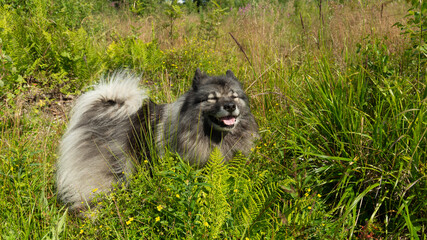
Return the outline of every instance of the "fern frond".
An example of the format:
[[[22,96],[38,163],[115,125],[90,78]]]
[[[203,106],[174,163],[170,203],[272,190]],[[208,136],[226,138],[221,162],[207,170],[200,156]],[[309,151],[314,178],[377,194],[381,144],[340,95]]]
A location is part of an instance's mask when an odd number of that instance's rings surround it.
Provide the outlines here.
[[[246,177],[247,179],[247,168],[245,167],[248,160],[248,158],[239,152],[235,156],[228,164],[230,175],[233,177],[241,177],[242,175]]]
[[[228,168],[223,161],[223,157],[219,149],[216,148],[210,155],[210,159],[205,168],[205,173],[206,183],[211,187],[207,187],[208,192],[202,202],[204,206],[202,207],[201,212],[203,215],[205,221],[209,223],[210,227],[210,238],[216,238],[220,232],[221,228],[226,220],[231,210],[230,206],[227,201],[227,196],[229,189],[228,180],[230,176]]]
[[[274,218],[271,216],[273,213],[272,209],[277,199],[281,196],[282,191],[278,182],[273,183],[263,186],[260,181],[256,181],[252,186],[250,193],[247,198],[245,206],[243,206],[243,210],[238,213],[239,214],[237,218],[238,224],[244,227],[243,233],[247,235],[253,231],[257,229],[257,224],[267,221],[270,225],[270,220]],[[264,179],[268,172],[262,172],[259,177],[259,179]]]
[[[223,161],[224,158],[218,148],[215,148],[210,155],[210,156],[209,160],[204,168],[205,170],[206,177],[210,178],[212,180],[218,176],[221,177],[226,174],[227,178],[229,177],[228,168]]]
[[[267,176],[269,172],[266,170],[262,171],[264,172],[259,173],[253,181],[254,181],[253,187],[254,185],[254,187],[259,189],[262,188],[262,187],[265,182],[266,176]]]

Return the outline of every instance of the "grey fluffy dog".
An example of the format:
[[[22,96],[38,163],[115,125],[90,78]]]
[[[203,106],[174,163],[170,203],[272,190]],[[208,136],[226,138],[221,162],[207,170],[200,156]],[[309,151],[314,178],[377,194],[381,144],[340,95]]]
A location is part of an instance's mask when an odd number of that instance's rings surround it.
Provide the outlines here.
[[[123,71],[114,73],[110,78],[104,79],[94,89],[80,96],[72,110],[71,119],[60,146],[60,156],[57,163],[57,185],[58,197],[69,206],[70,211],[82,210],[90,204],[95,192],[108,192],[114,182],[123,181],[134,171],[135,167],[142,159],[150,158],[150,146],[154,145],[156,150],[160,155],[167,149],[176,152],[189,163],[201,167],[209,160],[209,155],[214,148],[219,148],[225,161],[229,161],[238,150],[247,155],[258,135],[258,126],[250,110],[248,99],[242,88],[241,84],[229,69],[224,76],[209,76],[196,69],[191,89],[173,103],[158,105],[149,100],[146,91],[140,88],[138,77]]]

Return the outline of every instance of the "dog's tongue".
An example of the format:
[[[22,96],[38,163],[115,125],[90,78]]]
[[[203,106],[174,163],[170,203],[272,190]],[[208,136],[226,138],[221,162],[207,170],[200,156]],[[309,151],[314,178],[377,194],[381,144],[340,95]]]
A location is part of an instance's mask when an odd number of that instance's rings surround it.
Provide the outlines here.
[[[235,117],[231,116],[227,116],[227,117],[220,118],[220,119],[224,124],[229,126],[234,125],[236,121]]]

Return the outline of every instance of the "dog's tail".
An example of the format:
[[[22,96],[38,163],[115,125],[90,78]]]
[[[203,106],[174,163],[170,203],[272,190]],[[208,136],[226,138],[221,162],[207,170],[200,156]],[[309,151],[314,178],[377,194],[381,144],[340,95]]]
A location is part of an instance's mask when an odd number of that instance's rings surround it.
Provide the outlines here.
[[[64,202],[69,204],[71,210],[81,209],[91,200],[96,193],[106,192],[111,188],[111,184],[126,177],[133,170],[134,166],[130,154],[129,133],[132,129],[131,118],[143,105],[148,98],[146,90],[139,88],[139,78],[124,71],[115,73],[110,77],[102,79],[99,84],[95,86],[94,90],[88,92],[79,97],[72,111],[70,123],[60,145],[60,154],[57,166],[57,183],[58,197]]]

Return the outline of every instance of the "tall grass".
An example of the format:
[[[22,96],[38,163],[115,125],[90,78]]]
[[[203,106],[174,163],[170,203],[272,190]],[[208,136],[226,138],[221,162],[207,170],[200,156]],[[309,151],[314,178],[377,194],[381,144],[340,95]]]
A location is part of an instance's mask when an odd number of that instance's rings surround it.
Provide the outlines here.
[[[427,129],[425,57],[423,51],[422,21],[415,21],[426,8],[412,2],[414,9],[405,17],[409,4],[398,1],[384,3],[377,1],[314,1],[246,2],[241,5],[231,5],[226,1],[208,5],[201,13],[196,13],[193,6],[179,6],[182,15],[174,15],[173,26],[167,17],[173,6],[156,6],[154,11],[123,4],[120,9],[100,1],[89,3],[80,1],[48,2],[40,0],[24,5],[16,1],[0,1],[0,113],[0,175],[1,239],[164,238],[291,239],[301,238],[352,239],[425,239],[427,224],[426,182]],[[244,85],[251,100],[251,107],[260,126],[261,139],[248,157],[239,156],[227,165],[222,164],[219,152],[214,152],[206,169],[194,169],[173,153],[153,159],[154,164],[143,162],[127,187],[117,186],[112,194],[103,197],[98,206],[87,213],[96,215],[96,220],[78,218],[68,213],[56,199],[54,177],[57,145],[66,126],[71,101],[101,74],[119,68],[127,68],[142,73],[142,83],[151,90],[152,99],[157,102],[171,102],[189,88],[194,70],[198,67],[210,74],[222,74],[228,69],[232,69]]]

